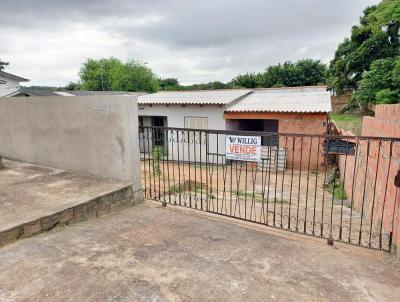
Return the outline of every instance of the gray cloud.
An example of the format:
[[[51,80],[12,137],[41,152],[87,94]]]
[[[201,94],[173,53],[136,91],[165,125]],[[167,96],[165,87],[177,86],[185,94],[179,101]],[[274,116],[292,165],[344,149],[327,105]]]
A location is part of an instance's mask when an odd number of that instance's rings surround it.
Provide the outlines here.
[[[316,58],[326,62],[331,58],[338,43],[348,36],[351,26],[356,23],[364,8],[378,2],[377,0],[302,0],[247,0],[209,0],[195,1],[163,0],[77,1],[28,0],[24,1],[0,0],[0,58],[11,62],[9,71],[32,79],[31,84],[54,85],[63,85],[72,80],[76,80],[81,63],[88,57],[102,57],[113,56],[123,59],[134,58],[144,60],[159,76],[178,77],[182,83],[204,82],[216,80],[227,81],[236,74],[249,71],[261,71],[268,65],[284,61],[305,58]]]

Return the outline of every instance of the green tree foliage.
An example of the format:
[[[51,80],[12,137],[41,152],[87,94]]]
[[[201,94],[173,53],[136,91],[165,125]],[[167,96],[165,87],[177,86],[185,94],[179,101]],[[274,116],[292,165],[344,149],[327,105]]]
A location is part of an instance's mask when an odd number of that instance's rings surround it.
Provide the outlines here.
[[[66,90],[71,91],[76,90],[80,90],[81,86],[80,83],[73,82],[69,82],[64,88]]]
[[[364,92],[358,92],[358,100],[365,102],[367,96],[363,94],[366,93],[365,86],[368,81],[365,77],[372,77],[377,71],[375,70],[372,74],[364,75],[364,73],[372,69],[372,65],[376,60],[385,59],[395,60],[400,54],[400,41],[399,37],[400,21],[400,0],[384,0],[376,6],[366,8],[358,26],[353,26],[350,38],[346,38],[337,48],[334,58],[331,62],[329,68],[329,77],[328,82],[331,88],[340,95],[346,91],[353,91],[363,85]],[[386,61],[381,61],[377,66],[385,65],[385,69],[389,65],[394,66]],[[388,91],[382,93],[387,98]],[[383,85],[384,89],[392,89]],[[390,86],[390,82],[386,83]],[[371,99],[371,95],[367,98]]]
[[[180,86],[179,81],[175,78],[165,78],[163,79],[159,79],[159,82],[160,90],[170,90],[168,91],[180,90],[181,87]]]
[[[9,63],[7,62],[1,61],[1,58],[0,61],[0,71],[2,71],[5,67],[9,65]]]
[[[126,62],[125,63],[118,59],[112,57],[110,58],[103,58],[98,60],[94,59],[89,59],[83,63],[83,65],[79,73],[81,80],[81,86],[83,90],[104,91],[135,91],[156,92],[159,88],[159,82],[157,78],[150,69],[143,63],[133,59]]]
[[[370,70],[363,73],[362,78],[354,95],[355,100],[361,105],[366,106],[370,105],[371,103],[388,104],[400,102],[400,56],[396,59],[389,58],[377,60],[372,63],[370,67]]]
[[[255,88],[259,86],[261,76],[260,74],[252,73],[245,73],[247,74],[239,75],[232,80],[232,83],[234,86],[248,88]]]
[[[293,63],[289,61],[282,64],[273,65],[266,68],[265,72],[256,74],[257,73],[249,73],[237,76],[232,82],[235,86],[250,88],[261,87],[270,88],[268,87],[299,86],[305,86],[316,85],[325,83],[327,68],[325,65],[318,60],[304,59]]]
[[[206,90],[219,89],[223,89],[232,88],[232,85],[228,83],[226,84],[222,82],[218,81],[213,81],[215,82],[210,82],[206,83],[189,85],[184,86],[180,86],[180,90]]]

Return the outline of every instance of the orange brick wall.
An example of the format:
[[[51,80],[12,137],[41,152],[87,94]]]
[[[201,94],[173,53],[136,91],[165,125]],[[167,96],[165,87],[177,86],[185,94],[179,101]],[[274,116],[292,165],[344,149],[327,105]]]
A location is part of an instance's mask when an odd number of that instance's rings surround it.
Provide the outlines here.
[[[225,119],[274,119],[279,120],[279,127],[278,132],[281,134],[303,134],[322,135],[326,133],[328,114],[310,114],[288,113],[266,113],[244,112],[235,112],[233,113],[225,113],[224,115]],[[280,135],[280,147],[287,148],[287,167],[292,168],[313,169],[320,168],[323,160],[322,153],[322,147],[323,139],[316,137],[312,138],[308,136],[303,137],[297,136],[290,136]]]
[[[339,165],[341,176],[344,181],[344,186],[348,198],[353,200],[355,209],[361,210],[364,203],[364,215],[366,223],[372,221],[375,230],[379,230],[382,224],[382,231],[385,233],[391,232],[393,227],[393,242],[395,246],[400,247],[400,189],[394,186],[394,178],[400,168],[400,142],[393,142],[389,140],[361,139],[359,145],[357,156],[339,156]],[[375,117],[364,117],[362,131],[362,136],[393,137],[400,138],[400,105],[376,105]]]
[[[305,136],[301,138],[296,136],[293,149],[293,140],[292,136],[287,139],[283,136],[280,140],[280,147],[287,147],[287,160],[288,168],[303,169],[312,169],[321,168],[323,160],[322,153],[322,147],[323,139],[316,137]],[[321,135],[326,133],[327,125],[327,114],[316,115],[310,114],[306,115],[294,115],[293,118],[288,118],[279,120],[279,133],[285,133],[304,134]]]

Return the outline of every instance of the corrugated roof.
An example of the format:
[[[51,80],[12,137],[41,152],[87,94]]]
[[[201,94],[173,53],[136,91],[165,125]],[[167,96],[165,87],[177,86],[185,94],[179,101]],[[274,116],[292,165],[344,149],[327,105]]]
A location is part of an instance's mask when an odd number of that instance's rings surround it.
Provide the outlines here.
[[[256,89],[250,94],[232,106],[226,109],[227,112],[285,112],[308,113],[316,113],[321,112],[326,113],[331,111],[331,94],[327,91],[325,86],[311,86],[307,87],[296,87],[282,88],[260,89]]]
[[[20,82],[27,82],[30,80],[16,75],[12,74],[2,71],[0,71],[0,78],[10,78]]]
[[[226,105],[251,92],[251,90],[239,89],[228,89],[226,90],[208,90],[188,91],[166,92],[160,92],[152,94],[143,95],[138,98],[138,103],[141,104],[207,104]]]
[[[87,91],[83,90],[63,91],[59,91],[47,89],[42,89],[26,87],[22,87],[19,92],[17,96],[63,96],[67,97],[74,96],[82,96],[115,95],[122,96],[127,95],[132,96],[139,96],[145,94],[144,92],[138,92],[116,91]]]

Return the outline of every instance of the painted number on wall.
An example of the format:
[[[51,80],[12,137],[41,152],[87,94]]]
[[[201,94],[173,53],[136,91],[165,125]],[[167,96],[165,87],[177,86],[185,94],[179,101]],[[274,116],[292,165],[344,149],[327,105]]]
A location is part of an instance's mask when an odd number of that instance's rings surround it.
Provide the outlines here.
[[[93,111],[103,113],[107,113],[109,108],[108,105],[108,103],[104,102],[95,102],[97,103],[93,103]]]
[[[257,136],[244,136],[226,135],[226,158],[230,160],[248,161],[255,162],[259,162],[261,159],[261,137]]]

